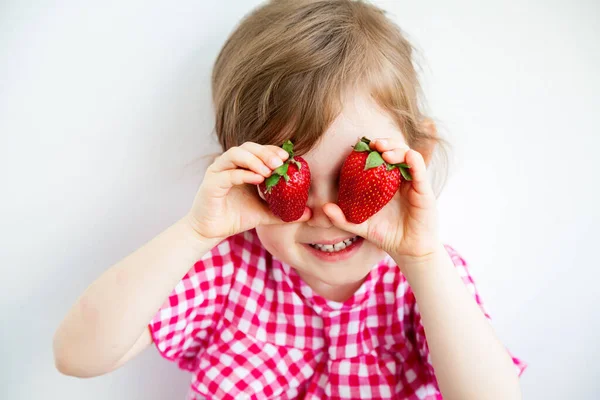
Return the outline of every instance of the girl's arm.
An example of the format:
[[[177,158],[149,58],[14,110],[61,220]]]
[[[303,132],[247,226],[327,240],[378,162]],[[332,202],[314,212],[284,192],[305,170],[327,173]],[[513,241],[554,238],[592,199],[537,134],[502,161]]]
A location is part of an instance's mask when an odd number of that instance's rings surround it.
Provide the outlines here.
[[[403,257],[395,257],[410,285],[417,301],[436,377],[441,391],[445,399],[475,400],[488,399],[509,400],[522,398],[517,373],[511,357],[506,349],[496,337],[489,322],[465,286],[445,248],[441,244],[437,251],[430,255],[419,259]]]
[[[193,264],[218,243],[219,239],[207,239],[198,234],[185,217],[143,246],[110,268],[94,282],[89,287],[77,301],[60,325],[54,337],[54,355],[57,369],[65,374],[80,377],[91,377],[106,373],[118,367],[152,343],[148,327],[149,322],[181,278],[186,274]]]
[[[54,353],[56,366],[62,373],[82,377],[96,376],[111,371],[126,362],[152,342],[147,325],[176,285],[199,259],[225,238],[253,228],[260,224],[282,224],[282,220],[272,214],[255,193],[249,193],[249,185],[259,184],[288,158],[288,153],[283,149],[273,146],[264,146],[253,143],[245,143],[240,146],[233,147],[217,158],[208,168],[195,198],[190,213],[139,249],[109,269],[88,288],[72,308],[57,330],[54,340]],[[298,222],[311,218],[308,211]]]
[[[405,163],[409,166],[412,179],[402,180],[398,195],[379,212],[361,224],[353,224],[347,221],[339,206],[332,204],[325,205],[324,211],[337,227],[364,237],[391,255],[403,272],[412,288],[419,307],[436,377],[445,400],[521,399],[517,373],[508,352],[496,338],[490,325],[458,275],[451,259],[438,239],[436,203],[435,195],[429,182],[425,160],[420,153],[408,147],[404,141],[397,138],[375,139],[369,143],[372,150],[380,151],[384,160],[391,165]],[[433,149],[425,149],[424,154],[431,154]]]

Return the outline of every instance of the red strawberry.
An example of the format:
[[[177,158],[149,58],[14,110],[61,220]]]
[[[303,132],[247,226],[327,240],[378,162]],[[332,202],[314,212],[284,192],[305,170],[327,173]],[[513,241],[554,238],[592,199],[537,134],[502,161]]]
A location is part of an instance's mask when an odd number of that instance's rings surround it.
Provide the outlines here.
[[[283,165],[274,170],[272,175],[259,185],[259,188],[269,206],[270,210],[284,221],[289,222],[299,219],[303,214],[307,202],[311,176],[309,167],[306,161],[301,157],[293,157],[293,144],[289,140],[281,146],[288,152],[289,157]]]
[[[376,213],[390,201],[398,189],[402,177],[407,180],[412,179],[408,170],[409,166],[405,164],[389,164],[383,160],[380,152],[369,149],[370,140],[364,137],[355,144],[353,151],[346,159],[341,169],[339,187],[338,204],[349,222],[360,224]]]

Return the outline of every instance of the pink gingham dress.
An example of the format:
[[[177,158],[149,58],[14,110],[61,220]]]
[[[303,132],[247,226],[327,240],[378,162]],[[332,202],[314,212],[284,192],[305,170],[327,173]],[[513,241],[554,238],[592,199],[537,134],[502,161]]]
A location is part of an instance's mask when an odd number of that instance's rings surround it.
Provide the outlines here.
[[[441,399],[414,295],[398,267],[389,256],[376,265],[353,297],[343,303],[329,301],[313,292],[299,277],[291,266],[275,259],[262,245],[253,229],[226,239],[199,260],[176,287],[149,325],[156,348],[165,357],[193,374],[188,399],[315,399]],[[446,247],[456,267],[478,304],[483,305],[464,261],[452,248]],[[523,372],[526,364],[513,357],[518,375]]]

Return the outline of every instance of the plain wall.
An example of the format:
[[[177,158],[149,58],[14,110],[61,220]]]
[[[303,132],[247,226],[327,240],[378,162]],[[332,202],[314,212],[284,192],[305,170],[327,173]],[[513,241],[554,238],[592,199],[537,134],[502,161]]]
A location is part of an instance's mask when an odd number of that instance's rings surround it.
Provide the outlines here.
[[[188,376],[150,350],[111,375],[85,380],[61,376],[54,368],[51,349],[52,336],[58,324],[78,296],[104,270],[170,225],[187,211],[203,175],[204,165],[197,158],[218,148],[211,134],[210,69],[219,49],[236,22],[258,2],[248,1],[95,2],[51,1],[0,1],[0,249],[2,326],[0,332],[0,397],[4,399],[179,399],[187,392]],[[530,364],[521,382],[526,399],[597,399],[600,395],[599,360],[600,313],[598,305],[599,167],[600,138],[598,124],[600,81],[600,4],[596,1],[389,1],[377,2],[390,12],[424,56],[423,82],[431,115],[440,121],[440,131],[453,144],[451,176],[439,202],[443,238],[466,257],[494,321],[498,336],[512,351]]]

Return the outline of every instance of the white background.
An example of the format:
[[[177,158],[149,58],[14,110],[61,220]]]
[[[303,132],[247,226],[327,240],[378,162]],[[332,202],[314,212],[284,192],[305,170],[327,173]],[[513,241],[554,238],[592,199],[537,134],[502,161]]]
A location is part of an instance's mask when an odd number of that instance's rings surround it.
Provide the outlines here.
[[[0,3],[0,260],[1,276],[0,397],[4,399],[179,399],[186,393],[188,376],[150,350],[115,373],[86,381],[65,377],[54,370],[51,350],[52,334],[71,304],[102,271],[160,232],[187,211],[202,176],[204,164],[196,158],[217,148],[213,139],[209,84],[211,66],[219,49],[236,22],[258,1],[96,2],[8,0]],[[600,308],[597,304],[599,216],[598,176],[600,88],[600,4],[596,1],[389,1],[378,2],[390,12],[424,55],[424,85],[432,116],[443,122],[440,129],[453,145],[451,178],[440,200],[443,237],[466,257],[494,320],[498,335],[511,350],[531,365],[521,380],[526,399],[595,399],[600,396],[599,365]]]

